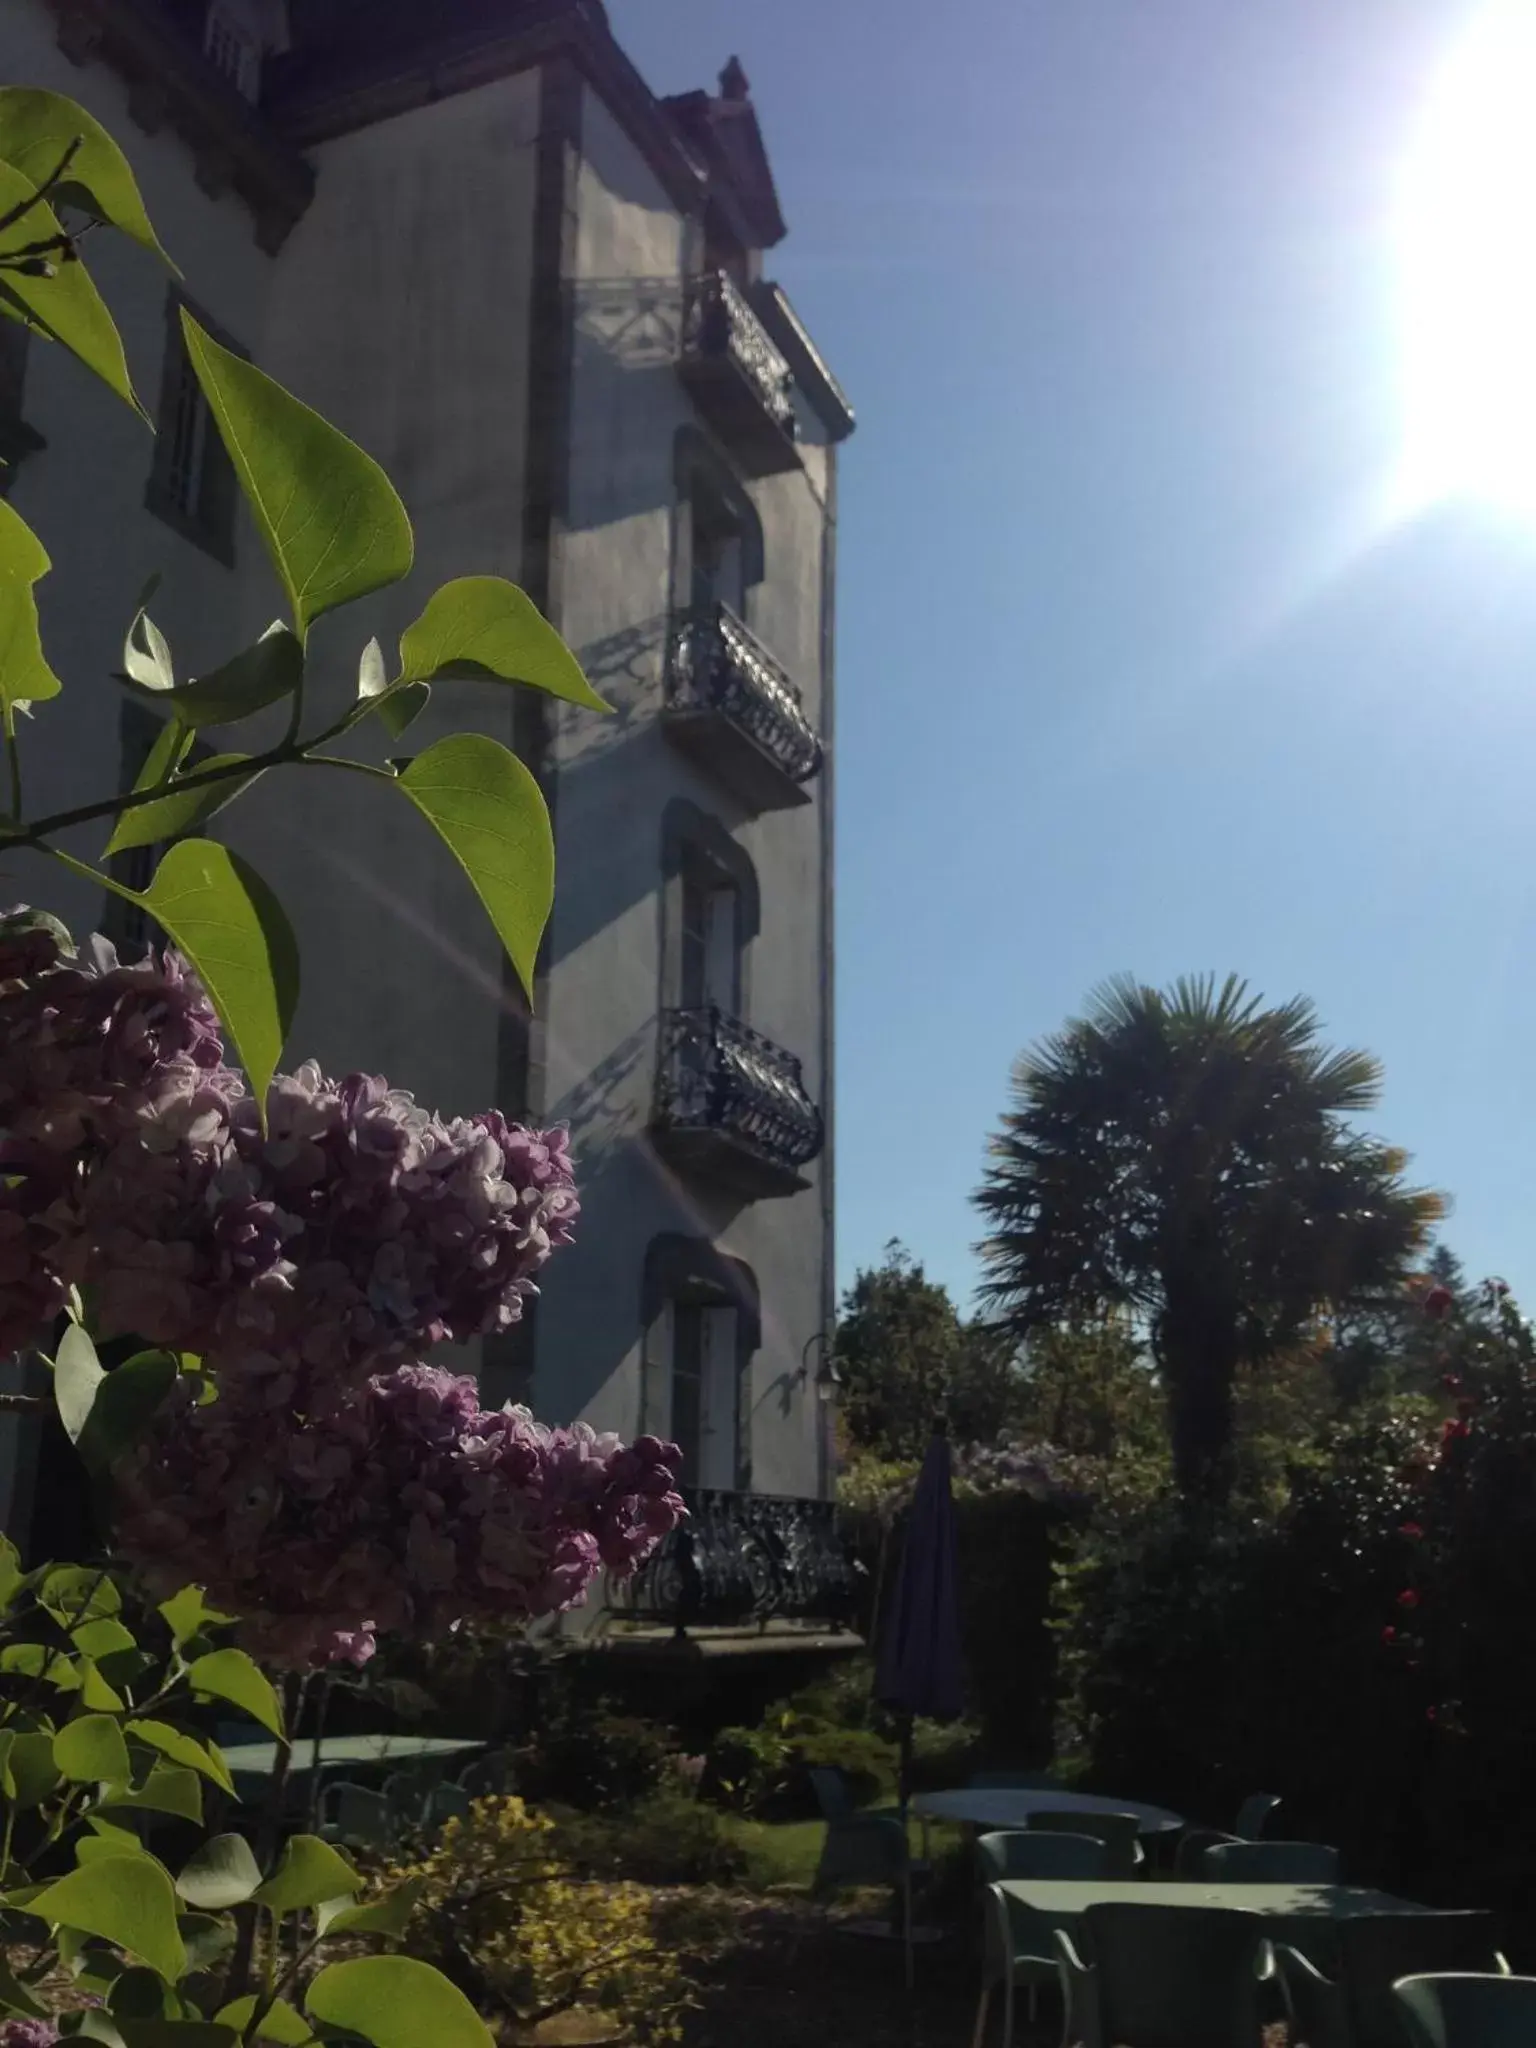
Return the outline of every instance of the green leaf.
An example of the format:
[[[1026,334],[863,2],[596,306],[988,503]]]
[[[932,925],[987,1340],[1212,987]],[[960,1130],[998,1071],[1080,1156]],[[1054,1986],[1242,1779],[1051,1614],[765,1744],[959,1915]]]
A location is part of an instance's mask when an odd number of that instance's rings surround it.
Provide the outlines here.
[[[76,1442],[86,1468],[104,1474],[141,1438],[149,1422],[180,1375],[176,1354],[158,1350],[137,1353],[107,1374],[98,1391],[87,1422]]]
[[[140,1958],[172,1983],[185,1973],[186,1957],[176,1921],[176,1896],[168,1873],[156,1860],[144,1855],[109,1857],[66,1874],[31,1902],[27,1910],[52,1925],[62,1925],[95,1934]]]
[[[394,739],[398,739],[425,709],[431,697],[431,684],[413,683],[392,691],[380,699],[375,713]]]
[[[125,2048],[239,2048],[239,2037],[233,2029],[210,2021],[193,2019],[124,2019],[118,2021]]]
[[[0,1672],[42,1679],[64,1692],[78,1692],[83,1679],[76,1660],[60,1649],[39,1643],[27,1642],[7,1646],[0,1650]]]
[[[60,1420],[71,1442],[77,1442],[85,1428],[99,1388],[106,1376],[100,1364],[91,1338],[80,1324],[71,1322],[58,1345],[55,1372],[55,1396]]]
[[[181,317],[189,357],[291,605],[294,623],[302,639],[313,621],[327,611],[399,581],[412,567],[413,541],[406,511],[381,467],[337,429],[255,367],[216,343],[183,307]]]
[[[0,1535],[0,1610],[7,1609],[24,1585],[26,1575],[21,1566],[20,1554],[14,1543],[7,1537]]]
[[[227,1648],[205,1654],[192,1663],[186,1675],[194,1692],[222,1699],[239,1708],[281,1741],[284,1735],[282,1710],[275,1690],[250,1657],[239,1649]]]
[[[317,1931],[321,1934],[370,1933],[398,1938],[406,1933],[416,1905],[427,1885],[424,1878],[412,1878],[403,1881],[384,1897],[360,1905],[343,1896],[322,1902],[317,1909]]]
[[[211,1912],[225,1911],[253,1897],[262,1882],[261,1870],[247,1841],[240,1834],[228,1833],[213,1837],[202,1844],[175,1880],[177,1891],[192,1905]]]
[[[100,1813],[92,1813],[87,1816],[87,1824],[99,1838],[109,1844],[115,1844],[121,1853],[137,1852],[142,1846],[140,1838],[126,1825],[107,1820]]]
[[[216,669],[161,694],[156,686],[156,702],[189,728],[235,722],[294,693],[304,677],[303,644],[281,620],[270,625],[258,641]]]
[[[155,1763],[143,1785],[136,1788],[121,1784],[103,1793],[101,1804],[104,1810],[144,1810],[171,1814],[193,1821],[202,1820],[202,1780],[196,1771],[185,1767]]]
[[[53,1756],[63,1778],[79,1783],[118,1784],[130,1778],[131,1766],[126,1744],[119,1722],[107,1713],[88,1713],[66,1724],[53,1738]]]
[[[255,2038],[285,2044],[285,2048],[302,2048],[315,2039],[313,2030],[305,2018],[284,2000],[277,1999],[258,2024]],[[243,2039],[258,2002],[254,1995],[247,1995],[224,2006],[216,2015],[216,2020],[235,2029]]]
[[[89,2041],[103,2044],[103,2048],[126,2048],[126,2043],[113,2018],[103,2009],[74,2012],[63,2016],[59,2022],[61,2038],[67,2041]]]
[[[334,1963],[319,1972],[308,1989],[305,2009],[317,2021],[357,2032],[376,2048],[478,2048],[493,2048],[493,2037],[462,1992],[431,1966],[403,1956],[379,1956]]]
[[[46,2009],[36,2002],[29,1991],[14,1975],[4,1957],[0,1954],[0,2008],[12,2013],[20,2013],[33,2018],[46,2017]]]
[[[70,1632],[75,1647],[98,1663],[126,1651],[136,1651],[137,1643],[130,1630],[115,1617],[105,1617],[81,1624]]]
[[[462,734],[442,739],[413,760],[399,777],[399,786],[435,828],[468,875],[531,998],[537,950],[553,903],[554,847],[547,807],[532,774],[507,748],[482,735]]]
[[[127,1723],[127,1732],[174,1762],[199,1772],[234,1797],[236,1789],[218,1745],[203,1742],[196,1737],[159,1720],[134,1718]]]
[[[162,797],[121,813],[103,855],[110,856],[141,847],[177,839],[206,822],[239,795],[262,771],[244,775],[232,775],[226,780],[184,790],[173,788]],[[195,764],[197,774],[242,763],[250,757],[239,753],[214,755]]]
[[[168,1999],[173,1996],[156,1973],[141,1966],[136,1966],[121,1972],[114,1980],[108,1999],[108,2007],[117,2020],[168,2017],[167,2008]]]
[[[93,1659],[83,1654],[77,1660],[80,1682],[80,1703],[90,1710],[112,1714],[121,1712],[125,1705],[124,1699],[99,1671]]]
[[[0,286],[8,300],[22,309],[29,324],[68,349],[133,408],[143,414],[131,384],[120,337],[109,312],[84,264],[53,259],[51,276],[29,276],[11,267],[4,270]],[[0,232],[0,256],[15,253],[27,245],[62,233],[57,214],[43,201]],[[0,162],[0,215],[32,197],[36,187],[11,164]]]
[[[258,1105],[262,1106],[292,1020],[299,987],[298,948],[284,911],[268,886],[243,858],[215,842],[195,838],[180,841],[165,854],[148,889],[138,898],[195,967],[231,1039]]]
[[[142,604],[135,614],[124,643],[123,660],[125,678],[146,691],[161,695],[173,691],[175,683],[174,666],[170,646],[164,635],[149,617],[147,610]],[[141,778],[139,787],[148,786]]]
[[[570,703],[601,712],[612,708],[592,689],[571,652],[525,592],[504,578],[480,575],[451,580],[434,593],[420,617],[405,631],[400,643],[400,682],[461,678],[525,683]]]
[[[123,232],[175,268],[155,234],[128,161],[108,132],[79,104],[59,94],[25,86],[0,89],[0,159],[15,167],[39,190],[53,176],[71,145],[76,145],[58,191],[68,203],[84,202],[95,216]]]
[[[190,1584],[159,1605],[159,1612],[165,1620],[178,1648],[211,1625],[232,1619],[206,1605],[203,1588]]]
[[[122,1840],[115,1840],[94,1834],[83,1836],[77,1840],[75,1847],[77,1864],[82,1865],[103,1860],[111,1856],[151,1854],[143,1844],[120,1830]]]
[[[254,1894],[256,1900],[276,1916],[308,1907],[314,1907],[341,1894],[361,1890],[365,1880],[337,1850],[317,1836],[302,1834],[289,1838],[276,1871]]]
[[[194,1973],[213,1970],[234,1944],[235,1931],[228,1919],[205,1913],[190,1912],[179,1915],[178,1923],[188,1954],[190,1970]]]
[[[6,732],[13,731],[15,710],[59,695],[62,685],[45,658],[33,585],[50,567],[49,560],[36,536],[9,504],[0,499],[0,708]]]
[[[104,1568],[65,1564],[48,1569],[38,1594],[40,1602],[65,1626],[120,1613],[122,1605],[121,1592]]]
[[[30,1731],[16,1736],[6,1760],[7,1775],[14,1787],[13,1800],[19,1810],[28,1810],[41,1804],[60,1782],[60,1775],[53,1753],[53,1734],[41,1731]]]

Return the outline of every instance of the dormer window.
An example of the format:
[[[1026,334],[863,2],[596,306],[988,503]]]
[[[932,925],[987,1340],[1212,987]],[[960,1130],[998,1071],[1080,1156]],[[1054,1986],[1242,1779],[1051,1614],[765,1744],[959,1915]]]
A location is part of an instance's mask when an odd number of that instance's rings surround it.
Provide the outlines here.
[[[207,13],[204,52],[209,61],[235,88],[244,98],[253,102],[259,98],[262,60],[262,46],[248,21],[226,0],[214,0]]]

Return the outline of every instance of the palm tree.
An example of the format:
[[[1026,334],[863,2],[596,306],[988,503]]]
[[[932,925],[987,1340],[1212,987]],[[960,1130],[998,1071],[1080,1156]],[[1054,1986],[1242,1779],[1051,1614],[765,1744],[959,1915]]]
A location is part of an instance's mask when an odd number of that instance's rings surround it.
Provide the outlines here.
[[[1351,1120],[1378,1100],[1381,1068],[1369,1054],[1323,1047],[1313,1005],[1302,999],[1268,1009],[1238,977],[1181,979],[1167,993],[1120,978],[1096,993],[1090,1011],[1017,1060],[1008,1109],[976,1201],[987,1220],[983,1294],[1000,1326],[1014,1337],[1129,1311],[1146,1329],[1166,1390],[1177,1484],[1188,1496],[1223,1497],[1230,1483],[1234,1373],[1293,1344],[1320,1310],[1356,1304],[1400,1283],[1444,1205],[1438,1196],[1403,1185],[1406,1155],[1360,1134]]]

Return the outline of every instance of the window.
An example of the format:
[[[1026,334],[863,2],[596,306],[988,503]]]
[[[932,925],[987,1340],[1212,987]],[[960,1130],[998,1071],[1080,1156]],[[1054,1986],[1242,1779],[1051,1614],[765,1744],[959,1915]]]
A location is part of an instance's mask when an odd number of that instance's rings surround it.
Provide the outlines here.
[[[737,1311],[733,1305],[697,1300],[682,1300],[672,1304],[671,1411],[670,1435],[682,1452],[683,1483],[717,1490],[734,1488],[738,1481],[739,1395],[740,1368],[737,1339]]]
[[[753,1356],[761,1340],[757,1280],[745,1263],[725,1255],[707,1239],[666,1232],[653,1240],[647,1250],[642,1286],[643,1351],[640,1423],[643,1429],[677,1442],[683,1455],[682,1476],[685,1485],[715,1489],[744,1489],[750,1486],[751,1399],[748,1392]]]
[[[154,460],[146,496],[146,506],[190,540],[232,567],[234,556],[234,521],[237,491],[234,470],[216,430],[185,345],[180,322],[181,297],[173,291],[168,300],[166,348]],[[213,332],[211,323],[199,312],[197,318]],[[225,346],[233,346],[225,335],[217,335]]]
[[[717,1007],[733,1017],[740,1007],[740,972],[739,901],[736,883],[698,854],[686,863],[682,877],[680,935],[681,950],[679,1000],[682,1008]]]
[[[704,479],[696,476],[691,504],[693,608],[710,611],[722,603],[740,617],[745,609],[744,545],[740,524],[726,504],[709,487]]]
[[[260,44],[250,28],[233,9],[216,1],[208,10],[204,43],[205,54],[212,65],[248,100],[254,101],[259,97],[262,55]]]
[[[663,1009],[701,1009],[712,1005],[733,1018],[743,1015],[747,999],[745,967],[748,949],[760,925],[760,900],[756,872],[750,857],[721,822],[685,799],[673,799],[664,811],[662,842],[665,941],[660,996]]]

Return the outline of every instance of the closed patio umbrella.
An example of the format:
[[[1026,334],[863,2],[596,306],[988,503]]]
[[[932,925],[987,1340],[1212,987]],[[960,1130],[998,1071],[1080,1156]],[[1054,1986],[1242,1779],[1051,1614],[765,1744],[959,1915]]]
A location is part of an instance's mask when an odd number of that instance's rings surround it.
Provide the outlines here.
[[[875,1687],[876,1700],[898,1716],[901,1730],[900,1803],[904,1815],[910,1794],[912,1727],[915,1716],[952,1720],[962,1712],[963,1698],[957,1562],[958,1539],[951,1483],[951,1455],[946,1429],[939,1423],[930,1441],[907,1514],[898,1569],[879,1622]]]

